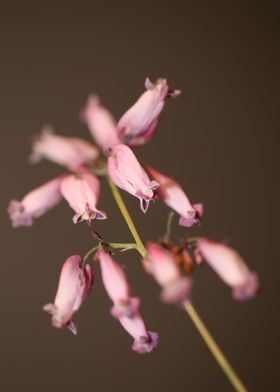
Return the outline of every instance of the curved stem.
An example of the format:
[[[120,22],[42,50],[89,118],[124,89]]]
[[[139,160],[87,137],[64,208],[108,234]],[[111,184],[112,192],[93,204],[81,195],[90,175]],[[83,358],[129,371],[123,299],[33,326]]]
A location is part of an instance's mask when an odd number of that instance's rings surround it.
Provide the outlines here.
[[[120,193],[117,187],[116,186],[108,176],[108,182],[115,200],[128,227],[131,233],[131,234],[135,241],[137,246],[137,249],[144,258],[147,254],[147,252],[143,243],[140,237],[132,219],[129,212],[128,211]]]
[[[188,300],[183,303],[184,308],[190,317],[201,336],[212,354],[224,372],[228,379],[234,387],[238,392],[247,392],[247,389],[238,376],[221,350],[210,333],[206,326],[193,306]]]
[[[237,392],[247,392],[246,388],[230,364],[210,333],[197,312],[193,306],[189,301],[184,301],[183,306],[198,331],[216,360],[224,372],[224,373]],[[147,251],[140,237],[132,219],[128,211],[120,193],[118,189],[109,177],[108,180],[112,193],[117,204],[123,217],[126,222],[133,237],[135,239],[136,245],[135,250],[136,248],[143,258],[147,255]],[[195,237],[188,240],[192,242],[196,240]]]

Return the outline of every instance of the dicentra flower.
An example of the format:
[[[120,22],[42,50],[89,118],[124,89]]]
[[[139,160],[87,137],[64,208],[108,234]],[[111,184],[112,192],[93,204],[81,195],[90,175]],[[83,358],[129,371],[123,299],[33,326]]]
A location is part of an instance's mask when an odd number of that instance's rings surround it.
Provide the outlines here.
[[[99,197],[100,189],[100,183],[98,178],[86,170],[82,170],[79,174],[75,175],[69,175],[64,178],[61,184],[61,192],[64,198],[66,199],[70,206],[76,213],[73,217],[73,222],[76,223],[83,222],[81,221],[85,220],[89,222],[93,219],[107,219],[106,213],[98,209],[97,210],[97,205]]]
[[[50,209],[57,205],[61,201],[62,197],[60,187],[62,182],[65,176],[60,176],[50,181],[35,189],[30,192],[20,201],[15,200],[11,200],[8,207],[8,211],[13,227],[26,226],[32,226],[34,218],[38,218]]]
[[[88,263],[84,269],[81,267],[82,257],[79,255],[72,255],[64,263],[61,272],[57,291],[54,302],[48,304],[43,307],[44,310],[52,315],[52,325],[57,328],[61,328],[66,325],[74,335],[77,333],[77,327],[73,319],[74,314],[78,311],[83,302],[87,299],[92,287],[94,278],[94,273],[91,266]]]
[[[158,187],[158,183],[155,181],[151,181],[134,154],[130,148],[122,143],[112,148],[110,155],[108,158],[108,173],[115,184],[120,188],[126,191],[139,199],[141,210],[145,213],[149,207],[149,202],[155,198],[155,194],[154,192]]]
[[[205,260],[224,282],[232,288],[232,294],[234,299],[241,301],[250,299],[256,295],[259,289],[259,282],[256,273],[250,271],[241,256],[232,248],[223,244],[209,240],[205,238],[199,238],[197,241],[197,248]]]

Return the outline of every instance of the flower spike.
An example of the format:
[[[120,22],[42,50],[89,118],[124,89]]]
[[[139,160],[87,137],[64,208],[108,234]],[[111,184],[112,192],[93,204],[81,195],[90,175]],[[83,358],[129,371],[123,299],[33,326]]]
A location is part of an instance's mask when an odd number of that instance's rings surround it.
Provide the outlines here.
[[[209,240],[205,238],[199,238],[197,242],[197,249],[201,254],[205,260],[226,284],[232,288],[232,295],[235,300],[242,301],[249,300],[255,296],[259,290],[259,282],[256,273],[250,271],[241,256],[232,248],[223,244]]]
[[[79,309],[82,304],[87,298],[92,288],[94,277],[94,273],[90,264],[87,264],[83,270],[81,267],[82,257],[79,255],[73,255],[68,258],[63,265],[60,276],[57,293],[55,298],[54,303],[50,303],[44,306],[43,309],[44,310],[52,315],[52,325],[57,328],[61,328],[66,325],[72,333],[76,335],[77,333],[77,328],[73,318],[74,315]]]
[[[50,181],[28,193],[21,201],[11,200],[8,207],[8,211],[13,227],[25,226],[30,227],[33,223],[33,219],[41,216],[50,209],[54,207],[62,200],[62,196],[60,188],[62,180],[66,177],[64,176],[60,176]]]
[[[61,188],[62,195],[66,199],[70,206],[76,213],[73,218],[73,222],[76,223],[83,222],[81,221],[85,220],[89,222],[93,219],[106,219],[107,217],[105,212],[98,210],[96,206],[99,198],[100,186],[99,179],[88,171],[84,170],[77,176],[73,175],[69,175],[62,181]]]
[[[147,90],[143,93],[132,107],[126,111],[119,121],[117,127],[119,137],[122,142],[132,147],[140,146],[151,140],[154,134],[160,119],[160,116],[165,104],[166,97],[175,97],[180,94],[180,90],[171,90],[168,86],[166,79],[158,79],[154,84],[147,78],[145,82],[145,86]]]
[[[192,205],[187,196],[183,190],[178,183],[171,178],[162,174],[153,168],[149,166],[148,169],[152,176],[159,184],[159,188],[157,192],[164,203],[175,211],[181,216],[179,220],[179,224],[183,226],[190,227],[194,225],[199,223],[201,218],[203,214],[203,206],[201,203]]]
[[[155,198],[154,190],[158,188],[158,183],[155,181],[151,181],[134,154],[130,148],[123,143],[112,148],[111,153],[108,159],[108,172],[113,182],[120,188],[126,191],[139,199],[141,210],[145,213],[149,207],[149,202]]]

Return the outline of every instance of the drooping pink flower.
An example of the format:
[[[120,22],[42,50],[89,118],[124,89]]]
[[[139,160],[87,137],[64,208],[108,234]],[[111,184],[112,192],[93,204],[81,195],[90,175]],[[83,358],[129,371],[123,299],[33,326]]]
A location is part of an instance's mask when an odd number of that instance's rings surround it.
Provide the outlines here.
[[[232,294],[234,299],[241,301],[250,299],[256,295],[259,289],[259,284],[257,274],[250,271],[241,256],[232,248],[223,244],[209,240],[205,238],[199,238],[197,241],[197,248],[205,260],[226,284],[232,288]]]
[[[179,224],[183,226],[190,227],[194,225],[199,223],[201,218],[203,214],[203,206],[201,203],[192,205],[187,196],[183,190],[178,183],[171,178],[162,174],[153,168],[149,166],[148,169],[152,176],[159,184],[158,192],[160,197],[164,202],[168,206],[178,213],[181,216],[179,220]]]
[[[23,201],[11,200],[7,210],[11,219],[13,227],[26,226],[32,226],[34,218],[38,218],[50,209],[56,206],[62,199],[62,195],[60,189],[61,183],[64,177],[63,175],[52,180],[33,190],[26,195],[22,200]]]
[[[155,279],[162,288],[161,294],[161,298],[163,302],[170,303],[181,303],[189,297],[192,285],[192,281],[190,277],[182,276],[172,253],[158,244],[154,243],[148,243],[147,248],[148,253],[147,260],[149,263],[149,272],[153,275]]]
[[[81,255],[72,255],[64,263],[61,271],[58,288],[54,302],[48,304],[43,307],[44,310],[52,315],[52,325],[57,328],[62,328],[63,326],[67,326],[73,334],[77,335],[77,327],[73,319],[74,314],[78,311],[83,302],[87,299],[92,287],[94,278],[94,273],[90,264],[87,264],[84,269],[81,267],[82,259]]]
[[[132,317],[138,312],[140,303],[140,299],[137,297],[132,297],[126,275],[125,275],[124,271],[117,262],[115,262],[111,256],[104,250],[100,249],[95,257],[100,261],[102,278],[105,288],[114,305],[111,310],[111,314],[116,318],[119,318],[124,316],[128,317]]]
[[[149,202],[155,198],[154,190],[158,188],[158,183],[155,181],[151,181],[134,154],[130,148],[123,143],[112,148],[111,153],[108,159],[108,172],[113,182],[120,188],[126,191],[136,197],[140,200],[141,211],[146,212],[149,206]]]
[[[82,222],[83,220],[90,221],[93,219],[107,219],[106,213],[102,211],[97,209],[97,204],[99,197],[100,187],[99,179],[88,171],[84,170],[77,175],[69,175],[64,178],[61,185],[61,192],[64,198],[66,199],[70,206],[76,213],[73,218],[73,222],[76,223]]]
[[[95,140],[98,145],[106,152],[115,145],[120,143],[117,133],[116,124],[114,119],[110,112],[103,106],[101,104],[97,96],[90,96],[86,106],[82,113],[82,117],[86,123],[90,131],[92,136]]]
[[[35,137],[32,147],[33,151],[30,157],[30,162],[35,163],[44,158],[66,167],[71,170],[75,171],[81,166],[90,162],[98,158],[99,152],[95,146],[79,138],[67,137],[56,135],[50,127],[44,128],[39,136]]]
[[[147,329],[144,321],[139,311],[138,314],[131,318],[127,317],[122,317],[118,319],[126,331],[134,338],[134,342],[132,346],[132,350],[138,353],[142,354],[152,352],[155,347],[157,346],[158,342],[158,333],[149,331]]]
[[[119,121],[117,127],[119,137],[122,142],[132,147],[140,146],[148,142],[153,137],[160,118],[161,113],[164,107],[165,101],[167,97],[175,97],[180,94],[180,90],[171,90],[168,85],[166,79],[158,79],[154,84],[147,78],[145,82],[145,86],[147,90],[143,93],[132,107],[126,111]]]

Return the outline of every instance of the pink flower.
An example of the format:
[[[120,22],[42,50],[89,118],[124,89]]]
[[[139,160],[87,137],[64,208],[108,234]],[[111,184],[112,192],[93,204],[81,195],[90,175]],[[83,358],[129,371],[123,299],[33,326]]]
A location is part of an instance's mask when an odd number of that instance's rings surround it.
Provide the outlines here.
[[[257,275],[249,270],[243,259],[241,257],[235,250],[226,245],[209,240],[205,238],[199,238],[197,242],[197,248],[205,260],[213,269],[225,283],[231,287],[233,291],[232,296],[233,294],[234,299],[241,301],[250,299],[256,295],[259,289],[259,284]]]
[[[170,90],[167,84],[167,79],[159,79],[153,84],[147,77],[145,84],[147,91],[143,93],[134,105],[127,111],[124,114],[118,122],[117,128],[120,140],[132,147],[139,146],[145,144],[153,137],[160,118],[161,113],[164,107],[166,97],[175,97],[180,94],[180,90]]]
[[[138,297],[132,297],[130,292],[130,288],[125,274],[123,270],[118,263],[116,263],[113,259],[108,253],[101,249],[97,252],[97,257],[100,261],[102,277],[103,283],[108,294],[114,304],[111,311],[112,315],[116,318],[119,318],[124,316],[129,317],[133,317],[137,313],[139,309],[140,301]]]
[[[145,213],[148,210],[149,202],[155,198],[154,190],[158,188],[158,182],[150,180],[147,174],[141,166],[131,149],[125,145],[121,144],[112,148],[111,154],[108,159],[108,172],[112,180],[118,187],[139,198],[141,210]]]
[[[8,211],[13,227],[26,226],[31,226],[33,223],[33,219],[39,217],[49,210],[55,206],[61,201],[62,197],[60,189],[60,186],[64,176],[60,176],[50,181],[28,193],[20,202],[16,200],[11,200],[8,207]]]
[[[203,204],[196,204],[192,205],[187,196],[183,190],[178,183],[173,180],[173,179],[162,174],[153,168],[149,166],[148,169],[152,176],[160,185],[158,191],[159,195],[165,204],[177,212],[180,216],[179,224],[183,226],[190,227],[195,224],[199,223],[203,213]]]
[[[75,171],[81,166],[97,159],[99,152],[95,146],[81,139],[69,137],[57,136],[49,126],[43,129],[40,135],[36,137],[33,143],[33,151],[30,157],[30,162],[35,163],[44,158],[66,167],[71,170]]]
[[[160,286],[162,287],[161,298],[164,302],[171,303],[180,303],[187,299],[189,296],[192,284],[192,282],[190,278],[186,276],[182,276],[174,258],[171,252],[159,245],[154,243],[148,243],[147,248],[148,254],[148,258],[145,262],[149,261],[149,271],[154,277]]]
[[[106,108],[102,106],[97,96],[90,96],[87,104],[82,114],[82,116],[88,127],[93,137],[98,145],[106,152],[115,145],[120,143],[117,133],[115,120],[111,114]]]
[[[93,219],[106,219],[107,217],[105,212],[98,210],[96,206],[99,198],[100,186],[99,180],[96,176],[85,170],[84,170],[78,175],[69,175],[62,181],[61,188],[61,192],[64,198],[66,199],[70,206],[76,213],[73,218],[73,223],[78,223],[84,220],[90,221]]]
[[[127,317],[121,317],[119,320],[122,325],[127,332],[134,338],[134,342],[132,346],[132,350],[140,354],[147,353],[151,352],[157,346],[158,342],[158,334],[155,332],[151,332],[147,330],[146,326],[142,317],[139,312],[137,315],[131,318]]]
[[[52,325],[57,328],[61,328],[66,325],[73,334],[77,335],[77,328],[73,318],[74,314],[78,311],[83,302],[87,299],[92,287],[94,278],[94,273],[91,266],[88,263],[83,270],[81,266],[82,258],[80,255],[73,255],[68,258],[63,265],[60,276],[57,293],[54,302],[48,304],[43,307],[44,310],[52,315]]]

